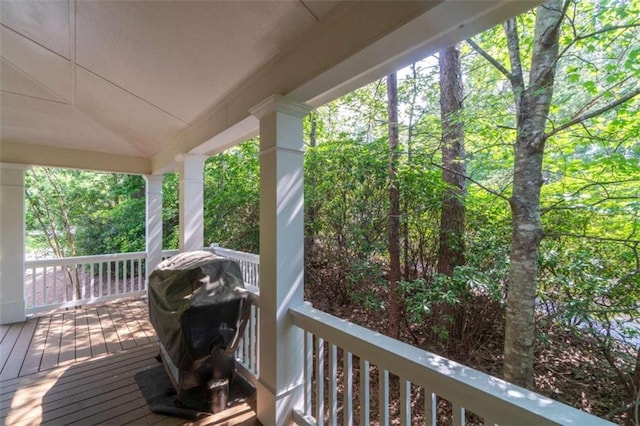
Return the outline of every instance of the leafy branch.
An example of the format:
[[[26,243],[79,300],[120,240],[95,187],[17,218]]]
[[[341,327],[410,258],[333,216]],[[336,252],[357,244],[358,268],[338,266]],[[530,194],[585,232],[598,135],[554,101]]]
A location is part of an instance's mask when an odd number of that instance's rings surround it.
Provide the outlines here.
[[[623,25],[614,25],[606,26],[600,29],[586,34],[578,35],[576,30],[575,25],[572,25],[572,30],[575,37],[558,53],[558,59],[562,58],[570,48],[578,42],[610,32],[619,30],[637,28],[635,27],[640,27],[640,22],[637,21],[632,23]]]
[[[430,164],[431,165],[441,170],[449,172],[463,178],[468,181],[472,183],[485,191],[491,194],[508,202],[511,202],[510,198],[499,192],[484,185],[483,184],[467,175],[441,165],[431,159]]]
[[[513,81],[515,77],[510,71],[506,69],[503,65],[471,39],[467,39],[466,42],[479,54],[489,62],[500,72],[508,79],[511,81]]]
[[[584,114],[573,119],[557,127],[556,127],[545,135],[545,140],[556,134],[568,128],[592,118],[596,117],[632,99],[640,94],[640,88],[636,88],[620,98],[600,108]]]
[[[634,240],[626,238],[621,238],[607,237],[597,236],[582,234],[578,234],[558,232],[545,232],[545,237],[565,237],[578,238],[599,241],[614,242],[628,244],[640,244],[640,240]]]
[[[607,195],[606,199],[599,200],[591,204],[587,207],[594,207],[599,204],[608,200],[619,200],[636,199],[640,198],[640,197],[636,196],[626,197],[613,197],[608,195],[607,185],[614,185],[630,183],[637,182],[639,179],[626,179],[622,180],[599,182],[592,182],[584,185],[576,190],[570,194],[569,198],[575,197],[582,192],[590,188],[597,186],[603,188],[602,189]],[[559,205],[566,202],[566,200],[562,199],[553,204],[548,207],[541,209],[541,214],[557,209]]]

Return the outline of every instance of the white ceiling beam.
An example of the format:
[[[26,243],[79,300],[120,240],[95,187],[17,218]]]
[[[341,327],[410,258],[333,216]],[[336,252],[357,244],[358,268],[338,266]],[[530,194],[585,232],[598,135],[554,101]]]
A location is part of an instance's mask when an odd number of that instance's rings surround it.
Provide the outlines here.
[[[147,158],[112,154],[74,149],[62,148],[31,144],[17,143],[2,139],[2,162],[30,165],[99,171],[117,173],[151,175],[151,160]]]

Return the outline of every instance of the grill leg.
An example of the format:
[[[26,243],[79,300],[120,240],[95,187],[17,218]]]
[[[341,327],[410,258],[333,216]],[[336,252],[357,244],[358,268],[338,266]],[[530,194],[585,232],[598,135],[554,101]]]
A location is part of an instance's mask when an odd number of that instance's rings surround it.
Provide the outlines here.
[[[212,364],[212,379],[227,379],[231,383],[235,369],[235,360],[233,355],[228,355],[223,350],[219,348],[215,348],[211,354]]]

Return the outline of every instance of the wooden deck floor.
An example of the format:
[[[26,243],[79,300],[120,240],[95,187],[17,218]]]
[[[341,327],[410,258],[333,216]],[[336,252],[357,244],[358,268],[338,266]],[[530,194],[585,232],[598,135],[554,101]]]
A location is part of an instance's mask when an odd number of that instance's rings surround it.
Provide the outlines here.
[[[0,425],[23,425],[40,424],[63,425],[77,424],[82,425],[98,424],[119,425],[155,424],[166,425],[191,424],[182,419],[154,414],[150,411],[134,379],[135,373],[157,366],[155,356],[158,352],[155,333],[148,320],[146,304],[141,300],[121,300],[97,307],[64,311],[6,326],[0,326]],[[253,408],[246,404],[213,416],[208,417],[194,424],[247,425],[258,424]]]

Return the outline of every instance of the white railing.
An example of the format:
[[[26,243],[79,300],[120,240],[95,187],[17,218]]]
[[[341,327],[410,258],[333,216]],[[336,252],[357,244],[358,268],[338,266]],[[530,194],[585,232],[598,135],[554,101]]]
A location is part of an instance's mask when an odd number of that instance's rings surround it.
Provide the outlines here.
[[[304,330],[304,410],[295,411],[295,422],[306,425],[369,424],[376,418],[380,425],[387,425],[394,421],[402,425],[414,424],[412,401],[421,401],[420,413],[425,425],[436,425],[443,421],[438,415],[446,404],[441,400],[446,400],[455,426],[467,424],[473,414],[482,419],[484,425],[555,425],[562,424],[585,425],[612,425],[609,422],[499,379],[330,315],[306,304],[290,309],[294,324]],[[391,388],[399,390],[399,404],[391,407],[389,397]],[[377,381],[378,395],[372,395],[371,383]],[[373,404],[378,406],[375,415],[370,409]]]
[[[25,287],[26,313],[30,314],[53,309],[76,306],[100,302],[125,296],[142,295],[146,293],[145,267],[146,253],[142,252],[34,260],[26,260],[25,265]]]
[[[252,383],[254,387],[257,386],[257,379],[259,375],[259,291],[257,287],[250,285],[245,285],[251,295],[252,306],[251,305],[249,318],[243,335],[236,350],[236,360],[243,376]]]
[[[243,376],[256,386],[259,375],[259,290],[259,278],[260,262],[259,255],[223,248],[215,244],[206,249],[218,255],[235,261],[239,264],[241,269],[245,286],[249,292],[252,303],[250,310],[250,315],[243,335],[238,345],[236,352],[236,359],[239,364],[239,368]]]
[[[212,244],[208,249],[216,254],[234,260],[239,263],[243,274],[243,279],[245,283],[259,288],[259,272],[260,268],[259,255],[228,249],[220,247],[216,244]]]

